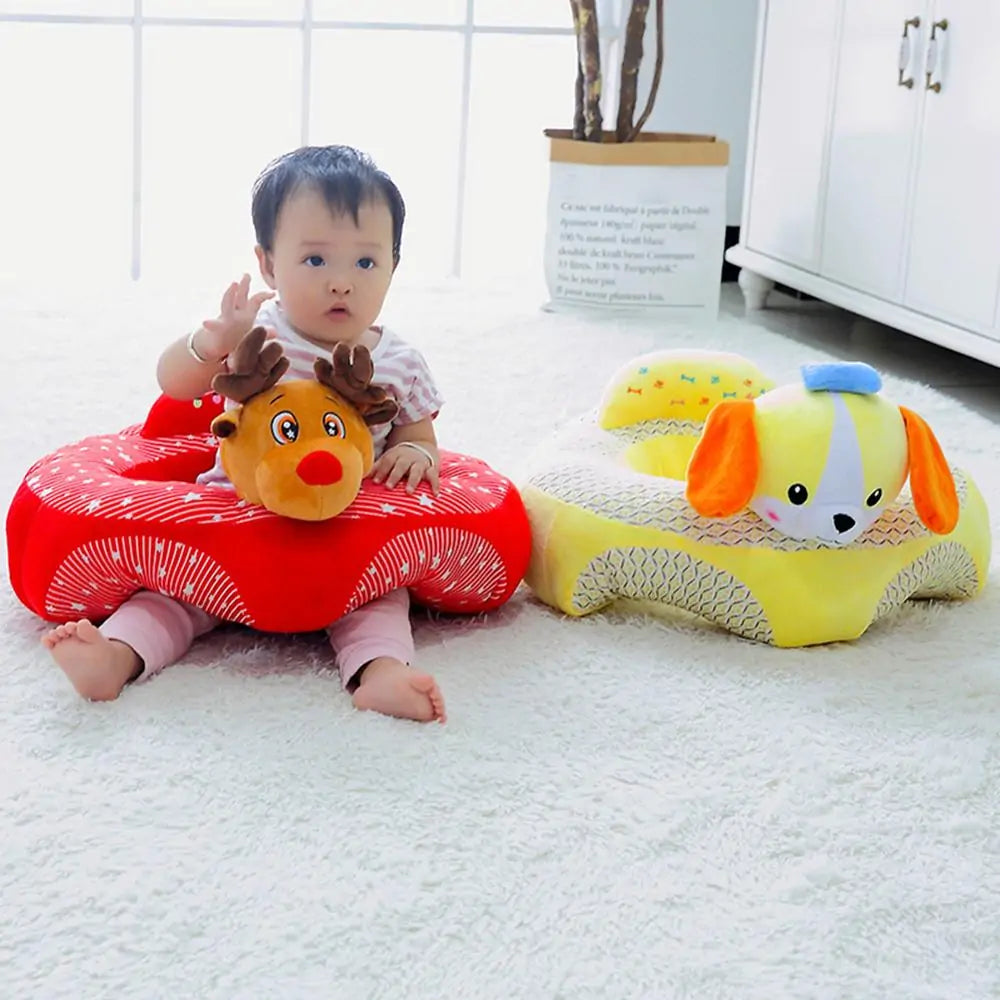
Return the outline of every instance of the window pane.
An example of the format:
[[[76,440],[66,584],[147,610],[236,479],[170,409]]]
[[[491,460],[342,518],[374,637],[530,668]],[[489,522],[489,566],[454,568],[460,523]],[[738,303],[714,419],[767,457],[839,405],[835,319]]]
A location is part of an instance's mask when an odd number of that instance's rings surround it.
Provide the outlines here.
[[[143,0],[144,16],[190,18],[265,19],[285,19],[301,21],[304,8],[304,0]]]
[[[468,175],[464,235],[463,273],[476,277],[520,274],[536,277],[541,274],[548,188],[548,141],[541,132],[547,127],[569,127],[572,123],[575,71],[575,44],[572,36],[523,36],[491,35],[474,39]]]
[[[18,13],[58,15],[112,16],[133,15],[133,0],[0,0],[0,15],[8,13]]]
[[[132,172],[132,58],[131,29],[123,26],[13,24],[0,29],[0,93],[18,97],[0,102],[0,131],[3,141],[0,217],[3,221],[3,238],[0,242],[0,271],[27,276],[48,274],[58,283],[80,275],[127,278],[130,261]]]
[[[313,17],[317,20],[342,20],[368,22],[456,24],[465,23],[466,0],[405,0],[363,0],[313,0]]]
[[[572,29],[572,17],[568,0],[475,0],[474,11],[475,23],[481,25],[552,27]]]
[[[270,159],[300,144],[301,39],[298,32],[274,29],[191,27],[153,27],[145,31],[143,243],[143,274],[157,278],[188,273],[220,282],[220,289],[245,269],[255,274],[249,194],[255,177]],[[266,83],[256,68],[267,66]]]
[[[327,29],[317,32],[313,53],[312,110],[310,140],[313,144],[346,143],[368,152],[398,185],[408,208],[400,273],[440,276],[451,272],[457,195],[457,154],[462,52],[462,38],[448,33],[396,31],[390,32]]]

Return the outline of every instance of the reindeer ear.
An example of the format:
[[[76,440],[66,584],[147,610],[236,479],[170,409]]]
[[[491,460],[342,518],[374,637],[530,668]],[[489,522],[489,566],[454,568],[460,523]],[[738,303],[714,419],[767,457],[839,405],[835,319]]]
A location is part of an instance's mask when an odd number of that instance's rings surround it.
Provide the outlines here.
[[[235,435],[238,429],[238,421],[233,414],[239,411],[232,411],[223,413],[214,418],[210,426],[211,431],[219,440],[224,439]]]
[[[755,407],[751,400],[726,400],[716,404],[709,414],[701,436],[688,463],[686,497],[697,513],[705,517],[726,517],[734,515],[747,506],[753,497],[759,475],[760,459],[755,424]]]

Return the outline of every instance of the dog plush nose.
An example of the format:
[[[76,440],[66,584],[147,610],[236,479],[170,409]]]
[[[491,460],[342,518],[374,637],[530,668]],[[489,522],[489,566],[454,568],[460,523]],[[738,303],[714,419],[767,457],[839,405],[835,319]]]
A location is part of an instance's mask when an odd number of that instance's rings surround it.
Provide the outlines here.
[[[300,478],[307,484],[313,486],[321,486],[330,485],[337,482],[342,478],[343,470],[341,463],[334,455],[324,451],[314,451],[304,457],[298,464],[296,471]]]
[[[856,522],[854,518],[849,515],[841,513],[837,513],[833,517],[834,526],[838,533],[845,533],[855,526]]]

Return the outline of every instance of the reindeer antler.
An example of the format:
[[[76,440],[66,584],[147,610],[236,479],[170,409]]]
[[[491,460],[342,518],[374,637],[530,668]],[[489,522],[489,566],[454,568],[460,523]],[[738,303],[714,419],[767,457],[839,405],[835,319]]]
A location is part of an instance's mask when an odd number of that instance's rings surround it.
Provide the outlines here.
[[[245,403],[251,398],[276,384],[289,368],[289,360],[284,356],[281,344],[274,340],[266,341],[266,331],[264,327],[258,326],[250,330],[241,340],[229,358],[228,372],[215,375],[212,380],[212,389],[237,403]]]
[[[398,414],[398,404],[386,395],[384,390],[370,384],[374,373],[374,368],[368,348],[360,345],[352,346],[342,342],[335,345],[332,354],[332,363],[324,358],[317,358],[314,363],[314,369],[317,380],[332,389],[350,403],[356,407],[368,425],[388,422]]]

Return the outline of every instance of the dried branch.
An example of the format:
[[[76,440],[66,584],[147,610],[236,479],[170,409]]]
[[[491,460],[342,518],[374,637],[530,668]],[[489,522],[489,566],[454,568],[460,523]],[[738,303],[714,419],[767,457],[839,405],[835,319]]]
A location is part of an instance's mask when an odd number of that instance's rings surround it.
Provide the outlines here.
[[[640,118],[624,141],[633,141],[640,133],[653,109],[661,78],[664,49],[664,19],[663,14],[664,0],[656,0],[656,20],[655,24],[656,40],[656,52],[653,77],[647,101]]]
[[[579,59],[583,69],[584,138],[589,141],[601,142],[602,137],[603,121],[600,105],[602,83],[600,62],[599,33],[596,4],[596,0],[575,0],[579,13],[579,20],[577,32]]]
[[[583,140],[585,127],[584,108],[584,83],[583,68],[580,55],[580,0],[569,0],[571,8],[575,35],[577,44],[576,49],[576,73],[574,103],[573,138],[577,140]]]
[[[616,131],[616,137],[619,142],[625,142],[632,133],[637,92],[638,74],[643,55],[643,42],[649,5],[649,0],[632,0],[626,27],[622,58]]]

